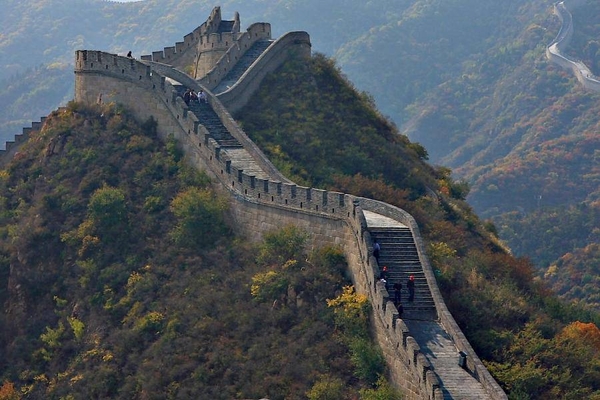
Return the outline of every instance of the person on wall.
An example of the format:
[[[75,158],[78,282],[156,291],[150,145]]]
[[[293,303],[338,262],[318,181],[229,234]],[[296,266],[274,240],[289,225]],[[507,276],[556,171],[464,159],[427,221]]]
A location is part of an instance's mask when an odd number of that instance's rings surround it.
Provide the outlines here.
[[[208,101],[206,93],[202,90],[201,89],[198,95],[198,101],[201,103],[208,103]]]
[[[407,287],[409,294],[408,301],[413,303],[415,291],[414,282],[414,276],[412,275],[410,275],[408,280],[407,283]]]
[[[380,249],[380,244],[375,239],[373,246],[373,255],[376,259],[377,263],[379,263]]]
[[[396,282],[393,286],[394,290],[394,303],[397,305],[401,303],[401,295],[402,285],[400,282]]]
[[[191,98],[191,90],[189,89],[187,89],[184,94],[183,97],[185,103],[189,106]]]

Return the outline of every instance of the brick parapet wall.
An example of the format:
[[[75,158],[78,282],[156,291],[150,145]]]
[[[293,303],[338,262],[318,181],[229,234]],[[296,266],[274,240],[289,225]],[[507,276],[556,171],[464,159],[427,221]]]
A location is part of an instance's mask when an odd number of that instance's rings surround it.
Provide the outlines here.
[[[163,63],[167,63],[176,67],[183,69],[187,66],[193,64],[196,55],[197,47],[200,42],[202,37],[216,32],[221,21],[221,12],[220,7],[215,7],[206,21],[191,32],[184,36],[183,41],[176,42],[174,46],[164,47],[162,50],[154,51],[149,55],[142,55],[141,59],[147,61],[154,61]]]
[[[271,27],[269,23],[256,23],[251,25],[245,33],[239,35],[235,39],[228,43],[227,49],[224,54],[220,57],[216,63],[209,68],[207,73],[200,77],[199,81],[202,85],[211,90],[215,88],[229,72],[252,45],[259,40],[271,40]]]
[[[585,4],[586,0],[566,0],[564,1],[555,3],[553,9],[555,14],[561,22],[561,27],[556,37],[553,41],[546,49],[546,56],[549,60],[565,69],[572,71],[577,80],[587,89],[593,91],[600,92],[600,80],[594,76],[587,66],[581,61],[571,59],[561,54],[568,46],[572,37],[574,27],[571,14],[568,9],[577,7]]]
[[[267,49],[229,90],[217,95],[220,100],[230,113],[234,114],[239,110],[244,107],[261,84],[266,75],[276,69],[286,61],[291,58],[302,58],[309,59],[311,55],[311,49],[310,36],[305,32],[300,31],[287,33],[278,39],[272,44]]]
[[[103,89],[105,101],[113,101],[127,105],[140,120],[156,117],[160,136],[164,138],[170,134],[175,135],[190,164],[207,171],[221,189],[230,194],[232,214],[239,230],[251,239],[258,240],[266,233],[290,222],[309,231],[313,245],[329,244],[341,247],[346,255],[352,280],[358,292],[368,296],[372,306],[374,331],[388,363],[392,382],[404,391],[406,399],[442,399],[442,395],[437,377],[405,325],[398,317],[398,313],[383,285],[376,281],[377,271],[376,261],[372,256],[371,239],[362,209],[374,211],[399,221],[411,228],[428,281],[444,326],[454,338],[459,349],[465,349],[469,357],[468,364],[489,391],[491,400],[507,398],[486,370],[480,370],[480,362],[445,307],[423,249],[423,245],[414,219],[404,211],[387,204],[342,193],[300,186],[280,179],[281,174],[275,175],[276,179],[261,179],[235,167],[229,154],[221,149],[178,96],[165,78],[142,63],[135,65],[126,58],[99,52],[77,52],[76,71],[76,100],[93,104]],[[235,123],[216,98],[209,93],[209,101],[227,127]]]
[[[425,246],[416,222],[410,214],[403,210],[382,202],[370,199],[362,199],[360,204],[363,209],[377,213],[393,219],[402,223],[408,227],[412,233],[418,253],[420,262],[430,291],[435,304],[439,320],[445,331],[450,335],[458,350],[463,352],[467,355],[466,362],[467,369],[484,387],[491,399],[507,399],[506,395],[485,367],[475,352],[451,314],[444,301],[436,281],[435,275],[426,255]],[[386,299],[381,300],[390,307],[395,309],[393,303]],[[382,308],[388,307],[384,305]]]
[[[177,114],[183,129],[188,132],[196,132],[200,124],[192,113],[188,119],[188,107],[176,93],[171,84],[148,63],[108,53],[97,51],[77,51],[75,71],[76,77],[75,100],[87,103],[95,103],[101,95],[103,102],[120,102],[126,104],[131,104],[131,108],[138,108],[137,115],[144,115],[147,119],[156,109],[157,105],[150,110],[146,110],[145,103],[154,104],[154,98],[148,98],[147,93],[132,94],[133,89],[114,82],[123,81],[134,83],[136,88],[149,91],[165,97],[164,104],[169,105],[179,101],[181,109],[172,111]],[[265,171],[271,176],[275,176],[283,182],[290,182],[274,167],[271,162],[247,136],[219,101],[207,91],[209,102],[227,129],[245,148]],[[105,83],[89,84],[78,80],[90,80],[83,77],[90,74],[119,80]],[[195,90],[206,89],[188,77],[188,85]],[[178,75],[169,74],[175,79],[181,79]],[[140,100],[135,102],[138,95]]]
[[[0,167],[4,167],[7,162],[11,160],[23,143],[25,143],[29,138],[32,132],[36,131],[40,131],[47,117],[42,117],[39,121],[35,121],[31,123],[31,127],[26,127],[22,128],[22,133],[15,135],[13,140],[7,141],[4,145],[4,149],[0,149]]]

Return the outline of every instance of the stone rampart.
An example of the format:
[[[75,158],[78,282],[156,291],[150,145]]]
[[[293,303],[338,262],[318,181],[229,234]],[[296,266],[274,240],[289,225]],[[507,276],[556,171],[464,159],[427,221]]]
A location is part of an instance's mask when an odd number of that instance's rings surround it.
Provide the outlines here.
[[[176,42],[174,46],[170,46],[157,51],[153,51],[151,55],[142,55],[141,59],[147,61],[154,61],[162,63],[167,63],[181,69],[185,69],[186,66],[193,64],[196,56],[197,48],[198,44],[203,36],[217,31],[221,20],[221,16],[220,7],[215,7],[206,21],[201,25],[185,36],[181,42]]]
[[[31,127],[26,127],[22,128],[22,133],[14,135],[14,140],[8,141],[4,144],[4,149],[0,149],[0,167],[4,167],[4,166],[15,154],[23,143],[24,143],[29,139],[31,132],[41,130],[42,127],[46,118],[47,117],[42,117],[39,122],[36,121],[32,122]]]
[[[199,77],[199,82],[204,86],[211,90],[215,88],[245,53],[256,41],[263,40],[271,40],[271,26],[267,23],[255,23],[249,27],[247,31],[236,38],[235,42],[232,41],[225,52],[208,72]]]
[[[372,256],[371,239],[362,209],[378,212],[398,220],[411,228],[419,249],[419,256],[426,270],[428,282],[443,315],[444,325],[454,337],[459,347],[466,350],[470,356],[469,368],[488,390],[490,399],[505,399],[506,395],[486,372],[479,369],[481,363],[466,341],[445,307],[426,258],[416,223],[408,213],[387,204],[346,194],[299,186],[287,181],[281,181],[279,173],[268,179],[260,179],[236,167],[231,156],[214,141],[168,82],[148,65],[106,53],[86,51],[78,51],[76,57],[76,100],[93,104],[102,93],[104,102],[108,100],[126,104],[141,121],[151,116],[157,120],[160,136],[174,135],[192,165],[207,171],[221,189],[230,194],[233,215],[240,232],[257,241],[266,233],[287,223],[297,225],[309,231],[314,245],[332,244],[342,248],[347,258],[352,279],[358,292],[368,295],[373,308],[374,330],[390,366],[392,382],[404,391],[406,399],[443,399],[439,380],[404,323],[398,317],[398,313],[383,286],[376,282],[377,264]],[[238,126],[217,99],[209,93],[209,101],[227,128]]]
[[[246,105],[250,98],[259,87],[266,75],[276,69],[286,61],[292,57],[309,59],[311,55],[311,46],[309,34],[305,32],[289,32],[278,39],[264,52],[232,87],[226,91],[217,95],[219,99],[226,107],[229,112],[234,114],[239,110]]]
[[[194,115],[188,112],[188,108],[181,98],[177,96],[173,87],[166,79],[145,62],[119,56],[115,54],[97,51],[77,51],[75,66],[75,100],[86,103],[96,103],[99,99],[104,103],[116,102],[128,105],[142,121],[154,115],[160,124],[169,119],[165,117],[160,121],[156,114],[163,115],[165,109],[175,116],[175,121],[161,128],[163,132],[175,134],[177,130],[182,129],[186,132],[199,134],[203,139],[202,126]],[[207,91],[209,102],[225,127],[244,147],[267,173],[283,182],[289,182],[247,136],[219,101]],[[206,89],[191,79],[188,86],[195,90]],[[134,83],[133,86],[123,85],[124,82]],[[173,79],[178,80],[180,72]]]
[[[419,260],[426,278],[428,286],[435,304],[439,320],[444,329],[451,337],[458,350],[466,354],[466,368],[484,387],[490,395],[489,399],[505,399],[506,395],[485,367],[464,335],[448,309],[444,301],[436,281],[435,275],[431,266],[426,256],[425,247],[417,224],[413,217],[404,210],[376,200],[362,198],[360,202],[362,209],[380,214],[388,217],[400,222],[405,225],[411,230],[419,256]],[[389,307],[394,307],[393,303],[385,298],[384,302],[389,301]]]
[[[561,22],[561,27],[556,37],[546,50],[546,56],[549,60],[565,69],[570,70],[581,84],[587,89],[593,91],[600,92],[600,81],[583,62],[571,59],[562,54],[569,44],[572,37],[574,27],[573,26],[572,16],[568,9],[577,7],[585,4],[586,0],[565,0],[554,4],[553,10]]]

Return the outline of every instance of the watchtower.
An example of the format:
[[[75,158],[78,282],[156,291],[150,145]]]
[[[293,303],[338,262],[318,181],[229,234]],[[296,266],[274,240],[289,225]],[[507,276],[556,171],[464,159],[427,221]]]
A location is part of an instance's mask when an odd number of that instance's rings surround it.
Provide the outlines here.
[[[202,77],[212,69],[231,46],[233,46],[240,35],[240,22],[239,13],[235,11],[234,20],[223,20],[221,16],[221,11],[220,7],[215,7],[204,25],[205,29],[202,32],[197,45],[197,53],[194,72],[194,77],[197,79]]]

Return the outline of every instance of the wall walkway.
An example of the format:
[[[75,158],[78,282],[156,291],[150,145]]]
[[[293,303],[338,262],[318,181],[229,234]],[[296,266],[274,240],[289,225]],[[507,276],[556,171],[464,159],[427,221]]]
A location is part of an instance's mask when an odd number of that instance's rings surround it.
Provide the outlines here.
[[[373,328],[390,368],[390,380],[411,400],[468,399],[507,399],[506,395],[484,367],[450,314],[439,291],[432,269],[427,260],[417,224],[407,212],[385,203],[342,193],[298,186],[283,176],[239,127],[220,100],[209,92],[209,106],[225,128],[242,146],[228,147],[219,143],[212,129],[198,112],[187,106],[167,78],[168,74],[184,81],[181,71],[169,70],[168,65],[144,62],[98,51],[76,51],[75,100],[83,103],[112,102],[125,104],[141,121],[153,116],[157,121],[159,135],[164,139],[171,134],[176,137],[191,164],[206,171],[221,190],[230,194],[232,213],[240,232],[257,241],[266,233],[287,224],[293,224],[307,230],[315,244],[340,246],[345,253],[356,290],[369,296],[373,311]],[[422,277],[422,286],[433,301],[431,318],[416,319],[408,315],[401,317],[384,284],[378,280],[380,268],[372,254],[372,232],[382,220],[391,221],[410,231],[418,259],[418,267]],[[294,33],[286,36],[275,57],[264,54],[254,63],[270,70],[274,69],[289,57],[306,55],[306,33]],[[256,79],[261,81],[260,73],[248,70],[241,79],[247,87]],[[195,90],[207,89],[197,82],[187,81]],[[15,146],[10,145],[1,160],[9,157]],[[300,52],[288,50],[298,44],[304,49]]]
[[[374,330],[390,366],[392,382],[403,390],[407,399],[428,399],[461,398],[464,394],[451,394],[467,380],[473,385],[469,391],[478,398],[505,399],[505,395],[478,358],[446,308],[425,255],[423,244],[415,221],[409,214],[388,204],[346,194],[299,186],[284,178],[240,129],[217,97],[209,93],[209,104],[222,123],[246,150],[241,161],[237,149],[220,146],[209,130],[177,94],[177,89],[150,65],[110,54],[92,51],[77,51],[75,100],[93,104],[101,93],[104,100],[126,104],[142,120],[152,116],[157,120],[159,133],[163,138],[172,133],[177,138],[189,161],[211,175],[220,188],[231,195],[231,209],[240,232],[258,240],[263,234],[286,224],[293,224],[307,230],[315,243],[342,247],[348,261],[351,275],[357,291],[368,295],[374,310],[373,321]],[[456,362],[436,365],[447,371],[458,370],[458,374],[437,372],[435,360],[443,358],[435,348],[427,343],[440,343],[434,336],[423,339],[412,333],[408,323],[401,319],[384,285],[378,281],[379,267],[372,255],[372,239],[363,209],[396,221],[410,229],[416,246],[424,281],[435,303],[436,319],[434,323],[453,347],[447,346]],[[249,155],[256,163],[249,173],[243,166]],[[462,367],[458,366],[460,351],[465,354]],[[411,329],[420,329],[416,324]]]
[[[574,30],[572,16],[567,7],[572,8],[583,5],[586,0],[566,0],[555,3],[553,8],[554,12],[561,21],[561,28],[556,37],[546,50],[546,57],[551,61],[565,69],[572,71],[576,78],[585,88],[596,92],[600,92],[600,79],[594,76],[588,67],[581,61],[572,59],[562,54],[570,42]]]

